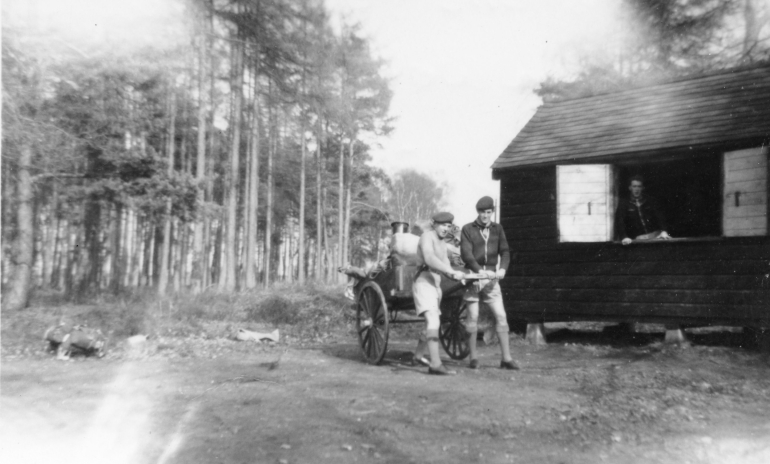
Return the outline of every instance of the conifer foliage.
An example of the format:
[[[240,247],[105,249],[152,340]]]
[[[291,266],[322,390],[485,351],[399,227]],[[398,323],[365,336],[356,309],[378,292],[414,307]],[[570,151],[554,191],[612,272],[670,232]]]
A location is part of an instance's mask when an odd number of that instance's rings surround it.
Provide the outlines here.
[[[380,61],[371,54],[368,43],[354,24],[335,31],[321,1],[312,0],[190,0],[175,2],[181,34],[159,46],[128,47],[119,41],[80,42],[53,35],[28,17],[4,13],[2,50],[3,100],[2,212],[4,309],[24,308],[34,288],[50,288],[76,295],[151,286],[158,292],[249,289],[279,280],[336,279],[336,267],[345,260],[375,260],[376,246],[350,253],[352,247],[368,242],[373,232],[366,227],[382,227],[389,214],[381,212],[390,183],[385,174],[370,166],[367,142],[390,132],[389,106],[392,95]]]
[[[616,32],[601,45],[601,50],[585,50],[580,57],[580,68],[576,77],[571,79],[547,78],[534,92],[547,101],[578,98],[660,83],[679,78],[741,67],[761,65],[770,61],[770,0],[620,0],[615,14]]]

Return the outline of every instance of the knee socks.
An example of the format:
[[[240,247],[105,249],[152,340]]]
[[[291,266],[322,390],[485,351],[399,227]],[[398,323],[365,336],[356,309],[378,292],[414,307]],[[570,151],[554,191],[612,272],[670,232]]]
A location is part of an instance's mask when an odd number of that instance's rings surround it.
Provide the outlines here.
[[[427,337],[427,343],[428,349],[430,356],[430,366],[433,368],[438,368],[441,364],[439,349],[438,329],[430,329],[426,331]]]
[[[506,323],[505,325],[498,324],[497,329],[497,333],[501,349],[501,353],[503,361],[511,361],[512,359],[510,352],[509,339],[509,327]]]
[[[420,334],[420,335],[417,346],[415,349],[414,353],[414,357],[417,358],[422,357],[427,346],[427,338],[425,332],[424,332]]]
[[[473,322],[474,323],[466,323],[466,330],[468,334],[468,343],[470,351],[470,360],[477,359],[477,338],[478,328],[477,323]]]

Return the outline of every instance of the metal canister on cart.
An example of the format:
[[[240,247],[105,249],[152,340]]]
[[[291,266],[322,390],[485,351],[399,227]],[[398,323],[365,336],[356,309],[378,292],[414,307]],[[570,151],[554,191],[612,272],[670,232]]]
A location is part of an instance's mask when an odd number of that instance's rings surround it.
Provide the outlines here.
[[[395,265],[395,286],[396,290],[400,292],[404,290],[405,286],[404,277],[404,272],[403,265]],[[391,222],[392,234],[403,233],[408,233],[409,227],[409,223],[397,221],[392,223]]]

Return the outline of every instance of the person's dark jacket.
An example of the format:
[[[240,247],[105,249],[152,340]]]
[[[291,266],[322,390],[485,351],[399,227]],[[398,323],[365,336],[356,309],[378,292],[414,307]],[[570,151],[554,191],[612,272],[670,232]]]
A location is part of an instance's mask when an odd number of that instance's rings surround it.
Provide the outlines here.
[[[666,230],[666,225],[664,217],[661,213],[656,201],[651,197],[642,197],[638,205],[634,199],[630,198],[621,200],[616,211],[616,230],[621,239],[628,238],[633,239],[640,235],[658,231]]]
[[[461,236],[461,255],[466,267],[474,272],[478,272],[483,269],[490,270],[495,270],[498,262],[498,256],[500,256],[500,268],[507,270],[510,262],[510,254],[508,245],[502,225],[492,222],[488,225],[489,233],[488,239],[486,242],[482,235],[482,230],[485,226],[477,220],[462,227]]]

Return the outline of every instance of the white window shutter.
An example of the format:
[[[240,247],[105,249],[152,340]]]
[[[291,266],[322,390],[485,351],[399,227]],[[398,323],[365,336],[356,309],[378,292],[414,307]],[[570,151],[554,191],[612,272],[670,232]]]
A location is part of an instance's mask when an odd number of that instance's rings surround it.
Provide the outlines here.
[[[612,197],[612,165],[571,165],[557,166],[557,199],[558,223],[561,242],[599,242],[612,240],[612,227],[614,212]]]
[[[768,147],[759,147],[724,153],[723,231],[724,237],[768,235]]]

